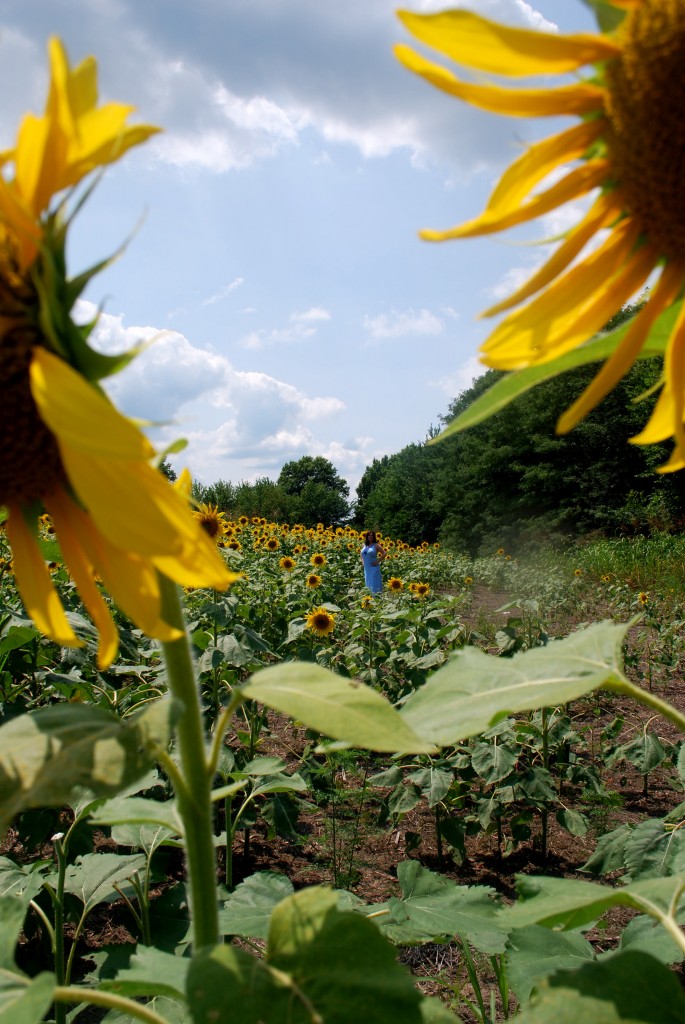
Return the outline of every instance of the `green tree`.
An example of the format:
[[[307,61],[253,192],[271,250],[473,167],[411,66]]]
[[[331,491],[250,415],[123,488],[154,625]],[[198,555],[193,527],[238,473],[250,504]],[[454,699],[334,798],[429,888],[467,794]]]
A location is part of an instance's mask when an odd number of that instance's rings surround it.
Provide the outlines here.
[[[364,527],[381,530],[410,544],[416,544],[423,540],[432,541],[436,539],[441,523],[441,514],[435,503],[435,483],[443,458],[440,447],[424,444],[411,444],[388,458],[386,464],[377,468],[375,484],[371,487],[371,473],[364,485],[368,490],[363,503]]]
[[[289,498],[290,518],[306,525],[314,525],[318,522],[333,524],[343,522],[349,515],[349,487],[330,461],[321,456],[304,456],[298,460],[288,462],[282,468],[277,484]]]

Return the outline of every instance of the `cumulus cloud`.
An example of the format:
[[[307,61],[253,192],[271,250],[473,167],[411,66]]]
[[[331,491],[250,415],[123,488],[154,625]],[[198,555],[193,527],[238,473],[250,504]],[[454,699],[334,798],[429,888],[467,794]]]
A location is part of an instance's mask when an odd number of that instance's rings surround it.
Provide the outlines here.
[[[428,89],[397,64],[392,54],[392,43],[409,39],[395,17],[393,1],[347,0],[343,6],[311,0],[240,0],[225,5],[206,0],[176,11],[174,18],[160,17],[158,6],[123,0],[105,5],[88,0],[73,0],[61,13],[63,37],[68,38],[74,61],[94,50],[99,58],[103,97],[136,98],[143,118],[165,126],[165,133],[155,138],[137,160],[157,159],[175,167],[218,173],[242,170],[301,143],[306,134],[317,133],[327,158],[331,158],[330,143],[349,144],[369,159],[404,150],[417,167],[433,163],[453,167],[458,177],[502,162],[508,143],[499,121]],[[44,56],[33,40],[47,37],[53,29],[49,6],[29,9],[23,0],[6,0],[3,9],[4,36],[0,41],[4,64],[16,64],[20,80],[32,81],[31,91],[16,91],[17,96],[36,93],[35,109],[41,107],[45,79]],[[472,0],[472,6],[489,16],[538,28],[554,28],[530,3],[519,0]],[[437,2],[423,5],[426,10],[445,6]]]
[[[160,424],[154,436],[161,447],[182,434],[189,439],[189,448],[183,457],[207,480],[230,475],[248,478],[251,471],[263,475],[290,458],[335,451],[346,456],[335,463],[355,468],[360,460],[362,470],[365,456],[341,444],[323,443],[316,433],[320,424],[346,409],[344,401],[334,396],[310,396],[295,386],[262,372],[237,370],[225,356],[193,345],[184,335],[174,331],[160,331],[153,327],[126,326],[121,315],[102,313],[91,340],[95,348],[112,355],[142,344],[147,347],[126,369],[103,383],[118,407],[131,416]],[[97,310],[91,302],[79,301],[76,314],[81,323],[90,320]],[[326,311],[315,307],[299,316],[325,320]]]
[[[428,309],[422,309],[417,312],[412,309],[405,311],[393,311],[388,314],[380,314],[374,317],[364,316],[363,325],[370,338],[377,340],[381,340],[404,337],[410,335],[437,335],[443,332],[444,326],[443,321]]]

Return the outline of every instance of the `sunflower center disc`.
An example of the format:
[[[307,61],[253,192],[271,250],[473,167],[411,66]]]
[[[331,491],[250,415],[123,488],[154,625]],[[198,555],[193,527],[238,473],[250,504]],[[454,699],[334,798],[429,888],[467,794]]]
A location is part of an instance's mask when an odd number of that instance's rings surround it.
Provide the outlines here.
[[[3,383],[2,401],[0,405],[0,435],[2,442],[0,453],[0,505],[16,502],[24,505],[43,497],[64,481],[65,477],[55,438],[39,417],[30,389],[29,370],[32,349],[39,341],[38,332],[30,326],[16,326],[5,328],[0,339],[0,378]]]
[[[628,14],[621,26],[621,55],[609,64],[607,71],[608,100],[606,113],[609,119],[608,146],[615,175],[629,211],[641,224],[648,239],[659,247],[663,255],[677,261],[685,260],[685,204],[682,199],[685,167],[685,3],[681,0],[643,0],[642,4]]]

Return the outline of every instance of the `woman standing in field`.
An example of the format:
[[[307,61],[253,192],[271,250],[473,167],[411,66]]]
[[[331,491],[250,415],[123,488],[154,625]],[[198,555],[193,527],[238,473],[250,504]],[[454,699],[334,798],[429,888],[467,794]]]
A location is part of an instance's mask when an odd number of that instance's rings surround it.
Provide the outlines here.
[[[361,551],[360,555],[364,570],[365,586],[374,594],[382,592],[382,579],[379,562],[386,557],[386,553],[376,536],[375,531],[368,531],[364,536],[364,545]]]

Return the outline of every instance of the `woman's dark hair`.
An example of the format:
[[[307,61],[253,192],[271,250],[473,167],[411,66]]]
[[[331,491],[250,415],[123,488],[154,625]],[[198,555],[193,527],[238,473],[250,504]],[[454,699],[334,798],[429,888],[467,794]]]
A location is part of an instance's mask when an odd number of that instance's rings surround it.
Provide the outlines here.
[[[365,543],[368,547],[371,544],[375,544],[377,541],[376,535],[374,531],[369,530],[365,533],[364,538]],[[369,541],[369,537],[373,538]]]

